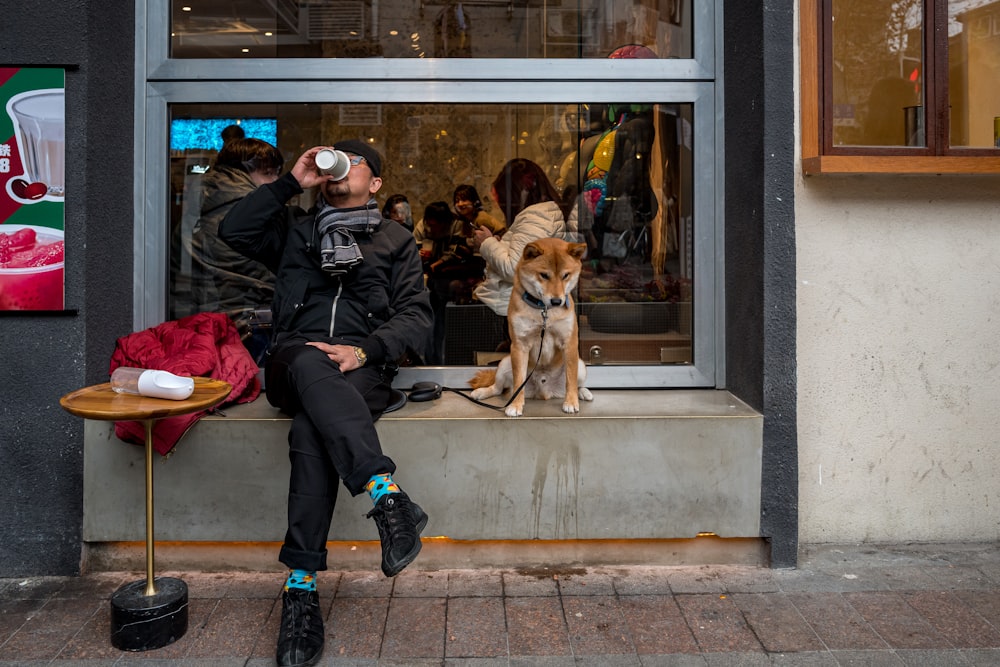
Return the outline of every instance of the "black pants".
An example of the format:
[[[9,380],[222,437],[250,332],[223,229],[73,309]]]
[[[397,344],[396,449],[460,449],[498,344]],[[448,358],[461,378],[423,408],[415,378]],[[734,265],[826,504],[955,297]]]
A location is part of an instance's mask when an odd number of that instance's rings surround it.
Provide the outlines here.
[[[345,373],[320,350],[305,344],[305,338],[282,341],[271,353],[265,372],[266,395],[270,403],[292,417],[289,439],[290,476],[288,502],[288,528],[278,560],[290,568],[314,571],[326,569],[326,547],[340,480],[352,495],[359,495],[372,475],[395,472],[395,463],[383,453],[373,424],[389,403],[390,387],[378,369],[365,367]]]

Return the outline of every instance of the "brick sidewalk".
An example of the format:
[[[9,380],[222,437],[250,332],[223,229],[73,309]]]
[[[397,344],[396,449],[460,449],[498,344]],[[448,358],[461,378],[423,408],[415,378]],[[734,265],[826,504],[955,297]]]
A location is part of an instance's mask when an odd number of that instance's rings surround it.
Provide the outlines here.
[[[1000,665],[1000,553],[994,544],[871,548],[833,547],[805,549],[796,571],[732,566],[704,566],[422,571],[416,567],[389,581],[376,570],[320,574],[320,596],[327,613],[326,648],[321,665],[444,665],[487,667],[506,665],[568,666],[687,665]],[[282,572],[264,573],[161,573],[183,579],[189,587],[189,629],[185,636],[170,646],[143,653],[123,653],[109,645],[109,598],[119,586],[142,576],[135,573],[97,573],[81,577],[0,579],[0,665],[175,666],[274,665]]]

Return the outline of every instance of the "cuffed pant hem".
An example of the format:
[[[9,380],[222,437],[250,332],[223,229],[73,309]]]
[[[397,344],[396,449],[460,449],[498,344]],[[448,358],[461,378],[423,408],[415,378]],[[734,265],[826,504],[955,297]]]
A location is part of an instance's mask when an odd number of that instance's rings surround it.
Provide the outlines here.
[[[323,550],[319,552],[307,551],[293,549],[283,545],[279,554],[279,561],[291,569],[299,569],[313,572],[327,570],[327,550]]]

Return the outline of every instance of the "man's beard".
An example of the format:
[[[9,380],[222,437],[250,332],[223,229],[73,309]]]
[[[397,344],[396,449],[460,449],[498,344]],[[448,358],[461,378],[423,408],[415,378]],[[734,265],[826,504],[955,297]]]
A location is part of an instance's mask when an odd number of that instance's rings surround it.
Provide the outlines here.
[[[351,196],[351,191],[350,184],[345,180],[328,182],[323,189],[325,198],[329,201]]]

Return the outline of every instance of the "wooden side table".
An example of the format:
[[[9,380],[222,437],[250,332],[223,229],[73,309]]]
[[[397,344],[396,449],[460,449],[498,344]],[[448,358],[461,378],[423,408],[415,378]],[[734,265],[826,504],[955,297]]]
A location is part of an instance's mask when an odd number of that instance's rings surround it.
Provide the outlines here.
[[[176,401],[115,392],[108,383],[91,386],[69,393],[60,399],[61,406],[71,414],[88,419],[111,421],[143,421],[145,429],[146,579],[125,584],[112,595],[111,640],[116,649],[142,651],[163,647],[181,638],[187,630],[187,586],[182,580],[168,577],[154,579],[154,533],[153,456],[152,427],[157,419],[188,414],[211,408],[223,402],[233,389],[227,382],[207,378],[195,377],[193,394],[185,400]]]

